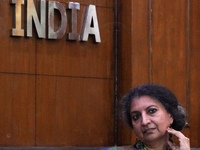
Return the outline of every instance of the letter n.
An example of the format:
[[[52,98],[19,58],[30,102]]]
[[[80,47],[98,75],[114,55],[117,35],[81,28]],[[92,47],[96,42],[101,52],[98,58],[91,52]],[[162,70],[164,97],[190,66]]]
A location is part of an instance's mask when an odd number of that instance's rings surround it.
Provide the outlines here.
[[[39,20],[36,10],[33,0],[27,0],[27,35],[28,37],[32,37],[32,27],[33,21],[34,21],[37,33],[38,33],[38,37],[41,38],[45,38],[46,36],[46,0],[41,0],[40,3],[40,23]]]

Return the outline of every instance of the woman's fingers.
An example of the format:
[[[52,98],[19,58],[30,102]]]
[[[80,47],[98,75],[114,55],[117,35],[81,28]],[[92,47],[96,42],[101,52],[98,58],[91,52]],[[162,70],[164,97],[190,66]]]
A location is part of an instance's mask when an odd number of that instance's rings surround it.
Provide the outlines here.
[[[169,133],[177,137],[178,138],[180,143],[180,147],[174,146],[172,142],[171,144],[170,140],[168,143],[170,147],[174,150],[190,150],[190,143],[189,138],[185,137],[180,131],[173,130],[175,129],[168,128],[167,131]]]
[[[185,136],[179,131],[177,131],[171,128],[169,128],[167,129],[168,133],[172,134],[179,138],[184,138]]]

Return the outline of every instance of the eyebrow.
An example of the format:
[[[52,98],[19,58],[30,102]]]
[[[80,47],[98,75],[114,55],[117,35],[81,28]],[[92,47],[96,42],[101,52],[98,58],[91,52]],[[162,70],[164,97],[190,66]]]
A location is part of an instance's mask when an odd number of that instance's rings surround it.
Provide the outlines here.
[[[151,108],[151,107],[155,107],[158,108],[158,106],[156,105],[152,105],[148,106],[145,110],[147,110]],[[140,112],[140,111],[135,110],[135,111],[130,112],[130,114],[132,114]]]
[[[158,108],[158,106],[156,105],[151,105],[147,107],[146,110],[150,109],[148,108],[154,107]]]

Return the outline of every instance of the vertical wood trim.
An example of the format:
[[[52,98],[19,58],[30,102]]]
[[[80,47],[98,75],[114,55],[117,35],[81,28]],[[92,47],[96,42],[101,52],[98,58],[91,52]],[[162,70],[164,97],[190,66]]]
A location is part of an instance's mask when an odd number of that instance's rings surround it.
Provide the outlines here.
[[[200,136],[199,138],[200,130],[199,132],[200,126],[199,127],[200,120],[198,116],[198,115],[200,112],[199,108],[200,108],[199,100],[200,96],[199,92],[200,86],[200,81],[199,77],[200,73],[199,71],[200,65],[199,66],[200,54],[200,50],[199,52],[200,45],[199,41],[200,39],[200,35],[199,30],[200,22],[199,18],[200,12],[199,8],[200,6],[200,1],[198,0],[192,0],[194,1],[190,1],[190,31],[191,29],[190,36],[190,77],[189,75],[190,81],[190,92],[189,119],[191,128],[190,129],[191,146],[198,147],[200,146]]]
[[[118,0],[114,0],[114,62],[115,60],[114,65],[114,70],[115,68],[114,73],[114,144],[117,145],[118,145],[118,120],[119,118],[118,105],[119,107],[118,102],[118,45],[119,41],[118,36],[119,29],[118,25],[119,27],[118,20],[119,22],[118,15],[118,9],[119,5],[118,4]]]
[[[118,11],[119,13],[119,40],[120,42],[118,46],[119,50],[118,51],[119,56],[118,60],[119,64],[119,73],[118,77],[119,81],[119,88],[118,86],[119,94],[118,93],[119,102],[122,97],[130,88],[132,84],[132,52],[131,54],[132,46],[132,20],[132,5],[133,1],[127,0],[120,0],[118,1],[119,6],[120,6]],[[118,145],[126,145],[131,143],[131,130],[123,121],[121,117],[121,114],[119,114],[118,135]]]
[[[36,40],[35,43],[36,47],[35,45],[35,138],[34,136],[35,140],[34,143],[36,147],[37,145],[37,135],[38,137],[37,132],[37,127],[38,129],[37,123],[38,119],[37,117],[38,105],[37,101],[38,93],[37,95],[38,91],[37,93],[38,88],[37,83],[38,85],[38,66],[37,68],[38,64],[38,50],[39,50],[38,46],[39,48],[38,43],[37,41],[39,40]],[[37,0],[35,3],[36,7],[37,6],[39,5],[39,1]]]
[[[191,46],[190,43],[191,45],[190,40],[190,0],[187,0],[187,11],[186,15],[187,13],[186,20],[187,20],[186,25],[186,52],[187,50],[186,55],[187,53],[186,60],[187,58],[186,62],[187,60],[186,65],[186,71],[187,75],[185,76],[187,76],[186,83],[186,109],[189,113],[190,111],[190,95],[191,97],[190,92],[190,67],[191,63],[190,65],[190,59],[191,55],[190,57]]]
[[[153,36],[152,38],[153,34],[152,28],[153,24],[152,19],[153,12],[152,14],[153,8],[152,9],[153,1],[154,0],[149,0],[149,12],[148,10],[149,14],[149,82],[152,82],[153,80],[153,72],[152,74],[153,66],[152,67],[153,62],[152,64],[153,50],[152,42]]]

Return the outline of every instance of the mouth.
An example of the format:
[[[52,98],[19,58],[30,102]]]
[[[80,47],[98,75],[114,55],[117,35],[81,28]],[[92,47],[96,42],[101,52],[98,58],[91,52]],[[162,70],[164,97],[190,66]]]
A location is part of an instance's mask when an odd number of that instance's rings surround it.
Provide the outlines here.
[[[147,128],[149,129],[144,129],[143,132],[143,134],[150,134],[154,132],[155,128]]]

